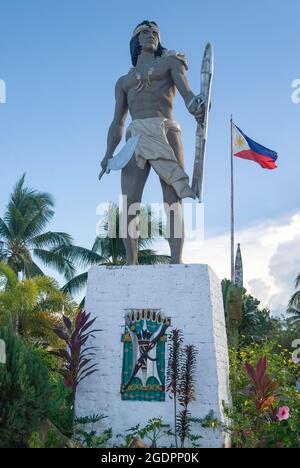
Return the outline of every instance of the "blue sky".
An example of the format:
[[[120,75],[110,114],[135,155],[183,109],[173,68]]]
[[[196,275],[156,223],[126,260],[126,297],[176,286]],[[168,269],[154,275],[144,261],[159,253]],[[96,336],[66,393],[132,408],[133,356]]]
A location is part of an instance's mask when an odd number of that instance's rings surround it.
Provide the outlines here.
[[[0,78],[7,82],[7,103],[0,106],[0,213],[2,213],[12,186],[22,173],[26,172],[29,185],[52,193],[56,201],[56,216],[51,228],[70,232],[78,244],[89,246],[95,237],[96,207],[100,202],[119,199],[119,174],[107,175],[100,184],[97,179],[99,163],[105,153],[107,130],[113,114],[115,80],[130,69],[129,42],[132,30],[143,19],[153,19],[160,25],[163,46],[186,53],[189,64],[189,79],[195,92],[199,92],[199,70],[205,43],[210,40],[214,45],[216,65],[207,154],[205,189],[205,228],[208,236],[226,234],[229,228],[229,152],[230,144],[229,121],[231,112],[237,125],[252,138],[279,153],[279,168],[275,171],[266,171],[250,161],[235,160],[237,229],[243,230],[272,219],[287,217],[299,209],[300,134],[299,129],[300,106],[291,102],[291,82],[300,77],[299,56],[299,31],[300,1],[258,0],[243,2],[237,0],[159,1],[143,2],[135,0],[105,2],[97,0],[1,0],[0,61]],[[177,95],[174,116],[182,125],[187,171],[191,176],[194,156],[195,123]],[[157,202],[161,200],[160,184],[153,173],[148,182],[144,200]]]

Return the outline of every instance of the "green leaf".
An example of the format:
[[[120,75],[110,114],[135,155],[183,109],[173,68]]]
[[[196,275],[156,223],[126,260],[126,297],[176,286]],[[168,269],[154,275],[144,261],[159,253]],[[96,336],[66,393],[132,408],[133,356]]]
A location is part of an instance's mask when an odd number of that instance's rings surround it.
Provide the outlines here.
[[[87,273],[83,273],[76,276],[71,279],[63,286],[62,291],[68,293],[72,295],[74,295],[81,292],[83,290],[82,289],[86,288],[87,284],[88,277],[88,273],[86,272]]]
[[[69,234],[61,232],[53,232],[49,231],[47,232],[39,235],[31,239],[30,238],[30,243],[33,247],[40,248],[47,248],[49,249],[70,245],[72,241],[72,237]]]
[[[73,264],[60,253],[60,249],[52,250],[54,251],[49,251],[41,249],[34,249],[33,252],[36,257],[40,260],[48,267],[53,267],[60,273],[64,275],[66,279],[70,279],[75,274],[75,268]]]

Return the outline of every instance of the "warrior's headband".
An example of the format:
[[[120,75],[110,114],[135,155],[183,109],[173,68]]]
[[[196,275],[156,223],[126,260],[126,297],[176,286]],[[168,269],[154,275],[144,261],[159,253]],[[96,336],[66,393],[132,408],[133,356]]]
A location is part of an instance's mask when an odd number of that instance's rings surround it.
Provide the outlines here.
[[[138,35],[139,33],[147,28],[157,32],[160,41],[160,33],[159,29],[155,24],[150,22],[150,24],[149,25],[145,24],[143,24],[137,27],[133,32],[132,38]]]

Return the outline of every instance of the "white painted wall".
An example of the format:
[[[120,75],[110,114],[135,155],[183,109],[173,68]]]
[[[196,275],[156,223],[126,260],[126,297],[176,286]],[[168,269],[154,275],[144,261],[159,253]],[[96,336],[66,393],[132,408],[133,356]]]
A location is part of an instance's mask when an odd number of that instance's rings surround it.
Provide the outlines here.
[[[191,405],[192,416],[205,417],[212,409],[218,418],[223,420],[222,409],[222,401],[230,402],[228,352],[220,282],[208,265],[157,265],[153,266],[99,267],[90,270],[86,303],[86,310],[97,317],[96,327],[103,330],[91,344],[97,346],[97,359],[100,371],[90,377],[79,386],[77,400],[77,416],[85,416],[95,413],[103,413],[109,417],[100,424],[101,429],[112,426],[114,434],[126,432],[125,430],[138,424],[145,425],[150,418],[162,416],[164,420],[173,426],[173,403],[167,395],[166,402],[142,402],[122,401],[120,393],[123,351],[121,336],[124,329],[124,321],[125,309],[160,308],[165,315],[171,317],[172,327],[181,329],[184,333],[185,344],[194,344],[198,351],[197,378],[196,385],[197,401]],[[221,447],[228,442],[219,431],[204,430],[197,426],[194,433],[201,433],[204,438],[200,441],[203,447]]]

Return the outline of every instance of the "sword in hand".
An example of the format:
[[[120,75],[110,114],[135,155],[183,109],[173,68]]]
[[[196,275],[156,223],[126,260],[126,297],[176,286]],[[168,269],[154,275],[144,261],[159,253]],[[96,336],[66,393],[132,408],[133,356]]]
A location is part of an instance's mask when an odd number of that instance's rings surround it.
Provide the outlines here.
[[[140,139],[140,135],[135,135],[129,139],[119,153],[112,157],[106,157],[102,160],[101,164],[102,170],[99,176],[100,181],[105,173],[109,174],[111,170],[121,170],[127,165],[134,154]]]
[[[196,140],[195,157],[192,187],[192,189],[201,203],[203,200],[203,190],[204,168],[206,144],[208,127],[208,119],[211,103],[211,91],[214,68],[214,57],[212,45],[208,44],[205,50],[201,70],[201,90],[200,94],[194,97],[188,107],[190,112],[194,115],[197,121]]]

